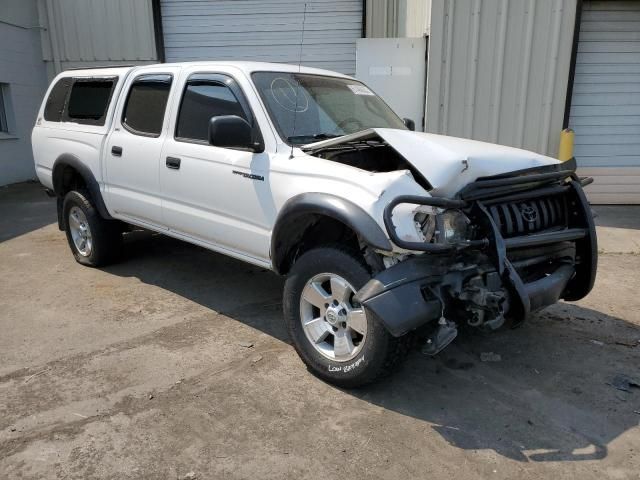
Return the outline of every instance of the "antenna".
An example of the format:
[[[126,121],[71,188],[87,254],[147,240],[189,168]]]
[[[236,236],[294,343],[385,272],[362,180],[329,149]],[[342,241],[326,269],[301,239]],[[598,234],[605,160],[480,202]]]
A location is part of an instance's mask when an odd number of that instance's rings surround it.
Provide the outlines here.
[[[307,6],[307,2],[304,5],[301,38],[299,53],[298,68],[298,74],[302,73],[301,72],[301,67],[304,38]],[[297,85],[295,99],[295,103],[293,124],[292,137],[295,137],[296,124],[298,109],[298,100],[299,96],[300,84],[299,79],[297,79]],[[289,159],[292,159],[293,157],[294,146],[292,141],[290,156]]]

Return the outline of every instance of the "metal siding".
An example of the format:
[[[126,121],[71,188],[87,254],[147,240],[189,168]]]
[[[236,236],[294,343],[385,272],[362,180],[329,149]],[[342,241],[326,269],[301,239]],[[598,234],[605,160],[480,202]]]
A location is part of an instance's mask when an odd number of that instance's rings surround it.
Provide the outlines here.
[[[393,17],[390,17],[388,7],[387,0],[366,0],[366,38],[383,38],[397,36],[391,33],[395,26],[394,27]]]
[[[424,37],[429,35],[431,12],[431,0],[366,0],[366,38]]]
[[[594,176],[595,182],[586,189],[592,203],[640,203],[640,75],[640,1],[585,1],[583,6],[570,119],[570,126],[575,132],[575,145],[574,152],[580,168],[580,174]]]
[[[47,29],[42,31],[43,55],[46,62],[54,62],[54,51],[57,51],[62,69],[111,64],[134,63],[151,63],[157,61],[153,23],[151,0],[39,0],[40,23]],[[49,71],[50,77],[55,73],[50,66]]]
[[[427,113],[427,131],[488,141],[514,146],[553,156],[557,155],[562,125],[577,0],[432,0],[426,109]]]
[[[406,9],[405,35],[408,37],[421,37],[429,34],[431,9],[431,0],[405,0],[407,4]]]
[[[232,59],[237,60],[256,60],[289,63],[299,63],[304,3],[294,0],[195,0],[190,1],[162,0],[161,6],[166,57],[167,61]],[[302,56],[302,65],[334,70],[351,75],[355,74],[356,40],[362,37],[362,0],[345,0],[339,1],[311,0],[306,2],[307,8]]]

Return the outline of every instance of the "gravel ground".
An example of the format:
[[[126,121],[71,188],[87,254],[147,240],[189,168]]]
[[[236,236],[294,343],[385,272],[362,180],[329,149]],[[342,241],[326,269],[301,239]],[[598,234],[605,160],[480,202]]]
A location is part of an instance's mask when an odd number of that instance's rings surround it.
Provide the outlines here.
[[[640,479],[640,387],[623,392],[610,385],[620,373],[640,380],[640,207],[607,207],[598,209],[602,250],[597,286],[589,297],[575,304],[561,303],[538,314],[521,328],[489,336],[464,336],[435,359],[413,352],[396,375],[364,390],[342,391],[311,377],[289,343],[281,319],[282,279],[267,271],[165,237],[145,233],[128,235],[125,260],[107,269],[89,269],[76,264],[55,224],[55,204],[33,183],[0,189],[0,478],[308,479],[412,478],[501,479],[525,478]],[[499,355],[500,361],[480,361],[489,351]]]

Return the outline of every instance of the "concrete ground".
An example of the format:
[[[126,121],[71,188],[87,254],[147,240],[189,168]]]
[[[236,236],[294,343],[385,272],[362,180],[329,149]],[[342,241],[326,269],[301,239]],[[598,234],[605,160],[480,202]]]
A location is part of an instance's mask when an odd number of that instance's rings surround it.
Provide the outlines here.
[[[33,183],[0,189],[0,478],[161,479],[185,478],[274,479],[525,478],[640,479],[640,388],[621,391],[610,385],[617,374],[640,377],[640,207],[598,207],[602,255],[596,288],[588,298],[575,304],[561,303],[542,312],[521,328],[494,335],[460,338],[435,360],[413,352],[396,376],[358,391],[342,391],[311,377],[289,344],[281,319],[281,279],[269,272],[159,235],[139,234],[128,239],[124,261],[106,269],[88,269],[74,262],[63,235],[55,225],[55,204]],[[500,353],[501,362],[480,362],[481,352]]]

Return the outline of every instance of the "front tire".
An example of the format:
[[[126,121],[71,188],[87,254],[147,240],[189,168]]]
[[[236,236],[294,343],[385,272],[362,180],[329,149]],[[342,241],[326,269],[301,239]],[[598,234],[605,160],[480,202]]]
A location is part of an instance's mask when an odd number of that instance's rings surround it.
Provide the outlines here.
[[[103,219],[93,205],[88,194],[83,191],[71,191],[66,194],[63,204],[63,217],[67,239],[75,259],[80,264],[93,267],[99,267],[115,262],[120,255],[122,246],[122,233],[117,222]]]
[[[366,265],[356,254],[339,247],[323,247],[311,250],[302,255],[293,265],[285,283],[283,305],[285,321],[296,350],[311,372],[323,380],[341,387],[350,388],[361,386],[374,381],[390,371],[401,357],[402,341],[391,336],[381,322],[369,315],[353,300],[353,296],[371,277]]]

